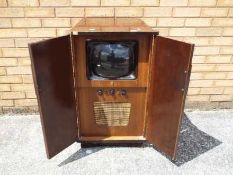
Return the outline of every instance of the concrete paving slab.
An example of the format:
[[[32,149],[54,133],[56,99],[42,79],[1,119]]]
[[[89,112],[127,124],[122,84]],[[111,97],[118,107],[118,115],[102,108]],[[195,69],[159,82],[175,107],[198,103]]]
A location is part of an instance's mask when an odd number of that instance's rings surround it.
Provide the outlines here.
[[[38,115],[6,115],[0,116],[0,175],[7,175],[22,174],[39,175],[60,174],[64,175],[77,174],[86,175],[101,174],[130,174],[137,175],[172,174],[202,174],[209,175],[222,174],[227,175],[233,174],[233,110],[223,110],[219,111],[195,111],[186,113],[188,117],[185,117],[182,125],[180,143],[179,141],[177,160],[172,162],[165,156],[152,147],[148,146],[141,148],[116,147],[112,148],[101,147],[93,148],[81,149],[78,143],[73,144],[55,157],[49,160],[46,157],[39,117]]]

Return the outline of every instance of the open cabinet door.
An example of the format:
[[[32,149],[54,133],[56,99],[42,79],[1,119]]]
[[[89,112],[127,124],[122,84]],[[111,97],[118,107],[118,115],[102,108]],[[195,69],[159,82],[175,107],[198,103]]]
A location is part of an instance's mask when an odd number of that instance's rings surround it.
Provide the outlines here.
[[[58,37],[60,38],[51,39],[35,43],[29,44],[29,47],[31,56],[33,76],[35,87],[39,105],[40,115],[46,149],[48,159],[52,157],[76,141],[78,132],[77,127],[77,121],[74,88],[74,80],[72,63],[71,44],[71,40],[70,36]]]
[[[158,36],[156,36],[154,41],[152,58],[151,65],[151,76],[149,88],[148,107],[148,118],[146,124],[146,133],[145,135],[148,141],[161,151],[168,155],[173,159],[175,159],[176,153],[176,149],[179,136],[180,125],[182,119],[184,106],[186,93],[188,88],[189,78],[191,70],[191,60],[192,58],[194,45]]]

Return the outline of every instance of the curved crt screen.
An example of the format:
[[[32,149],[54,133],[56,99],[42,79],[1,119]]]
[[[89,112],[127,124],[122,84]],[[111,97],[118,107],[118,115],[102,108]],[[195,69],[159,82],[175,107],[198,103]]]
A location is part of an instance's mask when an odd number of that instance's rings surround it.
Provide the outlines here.
[[[106,41],[100,41],[102,42],[94,41],[87,41],[87,56],[88,78],[91,79],[134,79],[136,78],[135,73],[136,64],[137,60],[137,42],[135,41],[128,41],[124,42],[110,41],[112,42]]]

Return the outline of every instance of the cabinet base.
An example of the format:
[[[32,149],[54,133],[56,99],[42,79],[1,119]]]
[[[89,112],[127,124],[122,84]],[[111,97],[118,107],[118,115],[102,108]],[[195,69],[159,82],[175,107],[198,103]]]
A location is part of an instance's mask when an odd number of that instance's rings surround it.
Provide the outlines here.
[[[144,147],[144,142],[146,141],[142,141],[138,142],[81,142],[81,148],[85,148],[98,147]]]
[[[81,143],[81,147],[83,148],[94,147],[103,147],[101,146],[108,147],[114,147],[118,146],[123,147],[142,147],[146,141],[146,139],[142,136],[112,136],[108,137],[82,137],[77,141]]]

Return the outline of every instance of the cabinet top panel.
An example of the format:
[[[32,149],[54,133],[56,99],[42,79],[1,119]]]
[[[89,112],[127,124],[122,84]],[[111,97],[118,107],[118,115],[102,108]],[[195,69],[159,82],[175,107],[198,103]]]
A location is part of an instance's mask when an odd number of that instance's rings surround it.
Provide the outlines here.
[[[75,34],[90,33],[113,33],[111,32],[118,33],[122,33],[120,32],[127,33],[148,33],[158,35],[159,32],[150,27],[144,23],[145,22],[140,19],[132,18],[83,18],[73,27],[71,31]]]

